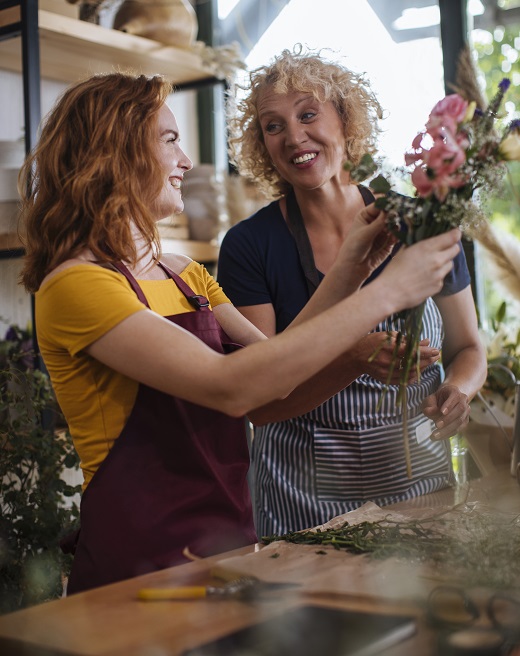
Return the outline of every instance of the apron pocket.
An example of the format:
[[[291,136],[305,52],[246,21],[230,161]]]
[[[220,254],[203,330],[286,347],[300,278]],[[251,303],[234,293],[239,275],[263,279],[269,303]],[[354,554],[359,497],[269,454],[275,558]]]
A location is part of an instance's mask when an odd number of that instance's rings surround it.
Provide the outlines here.
[[[340,429],[322,428],[315,429],[314,436],[315,475],[316,493],[319,500],[331,502],[381,501],[408,493],[418,481],[427,477],[434,477],[437,487],[439,476],[448,483],[450,467],[446,444],[423,439],[419,445],[416,436],[417,427],[424,427],[425,419],[422,415],[411,421],[409,431],[413,474],[411,479],[407,476],[403,442],[403,433],[401,425],[382,426],[360,432]],[[418,431],[424,435],[425,427]]]

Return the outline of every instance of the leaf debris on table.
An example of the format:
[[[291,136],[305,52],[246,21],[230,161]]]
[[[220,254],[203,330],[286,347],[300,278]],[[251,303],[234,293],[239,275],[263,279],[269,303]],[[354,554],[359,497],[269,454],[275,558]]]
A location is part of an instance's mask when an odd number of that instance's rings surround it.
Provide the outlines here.
[[[312,546],[329,547],[355,554],[364,554],[381,559],[392,557],[418,562],[428,562],[442,569],[444,575],[451,571],[469,585],[480,585],[498,588],[520,587],[520,516],[504,515],[483,511],[474,504],[465,504],[454,511],[427,518],[396,521],[389,517],[375,521],[362,521],[353,525],[346,521],[340,526],[262,537],[262,543],[267,544],[279,541]]]

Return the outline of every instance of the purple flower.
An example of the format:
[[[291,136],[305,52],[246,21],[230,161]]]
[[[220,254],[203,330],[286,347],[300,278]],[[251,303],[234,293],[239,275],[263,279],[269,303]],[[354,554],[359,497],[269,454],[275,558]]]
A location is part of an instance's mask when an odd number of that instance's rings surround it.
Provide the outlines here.
[[[29,332],[14,325],[8,327],[4,340],[11,343],[9,350],[10,358],[17,361],[21,367],[28,369],[33,367],[34,365],[33,343]]]
[[[10,326],[7,331],[5,336],[5,340],[8,341],[18,341],[18,334],[14,326]]]
[[[505,93],[509,88],[511,83],[509,78],[503,78],[499,84],[499,90],[503,93]]]

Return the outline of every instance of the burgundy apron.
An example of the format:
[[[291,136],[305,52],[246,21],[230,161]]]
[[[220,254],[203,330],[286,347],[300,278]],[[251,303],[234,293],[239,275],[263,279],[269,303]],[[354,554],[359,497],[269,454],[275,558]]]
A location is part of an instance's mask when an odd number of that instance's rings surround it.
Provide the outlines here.
[[[83,494],[80,512],[81,527],[75,549],[75,556],[68,584],[68,595],[187,561],[182,553],[185,547],[197,556],[207,556],[256,542],[249,491],[246,478],[249,462],[244,418],[233,418],[222,413],[177,398],[141,384],[128,421]],[[231,343],[216,320],[206,298],[195,294],[183,280],[163,264],[159,264],[197,310],[165,318],[195,335],[216,351],[224,353],[240,347]],[[140,300],[148,307],[147,301],[137,282],[123,264],[115,266],[127,279]],[[177,348],[173,339],[171,348]]]

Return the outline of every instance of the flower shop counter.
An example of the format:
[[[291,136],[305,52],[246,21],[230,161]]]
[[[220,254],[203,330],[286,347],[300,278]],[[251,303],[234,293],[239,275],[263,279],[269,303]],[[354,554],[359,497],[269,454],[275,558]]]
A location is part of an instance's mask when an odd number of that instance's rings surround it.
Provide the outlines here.
[[[23,610],[0,617],[0,654],[42,656],[52,654],[86,656],[177,656],[250,625],[280,616],[283,611],[306,605],[411,617],[415,632],[380,652],[389,656],[433,656],[438,653],[438,635],[426,620],[426,602],[432,589],[444,584],[463,586],[482,608],[495,588],[481,584],[474,586],[464,572],[420,562],[416,558],[378,557],[350,553],[330,547],[277,541],[266,545],[256,545],[139,577]],[[391,519],[397,523],[453,520],[462,532],[467,520],[476,525],[501,518],[508,527],[515,526],[516,534],[520,533],[520,525],[513,520],[520,515],[520,486],[505,467],[486,477],[430,495],[382,509],[370,503],[323,526],[323,531],[344,525],[345,519],[353,525]],[[254,576],[265,582],[297,584],[292,587],[249,598],[204,598],[154,601],[138,599],[142,589],[172,589],[181,586],[218,586],[242,576]],[[483,547],[482,560],[499,555],[489,543],[490,551]],[[488,626],[489,620],[483,611],[475,623]],[[517,573],[498,571],[511,582]],[[513,587],[520,591],[520,577]],[[514,654],[520,656],[520,646]],[[520,539],[516,536],[517,551]]]

